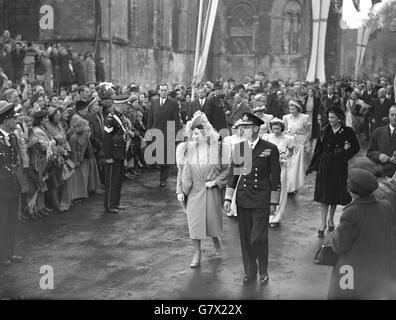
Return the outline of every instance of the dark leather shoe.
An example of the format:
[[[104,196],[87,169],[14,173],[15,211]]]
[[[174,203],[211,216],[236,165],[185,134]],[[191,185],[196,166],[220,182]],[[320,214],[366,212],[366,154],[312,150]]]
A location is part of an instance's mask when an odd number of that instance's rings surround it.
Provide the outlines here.
[[[9,261],[14,262],[22,262],[22,257],[14,255],[15,256],[8,257]]]
[[[243,284],[249,284],[255,281],[256,279],[256,277],[251,277],[245,276],[243,280]]]
[[[334,226],[328,226],[328,228],[329,232],[333,232],[335,228]]]
[[[119,214],[119,210],[114,208],[112,208],[105,211],[108,213],[111,214]]]
[[[167,183],[166,182],[162,182],[161,184],[160,182],[160,187],[162,188],[166,187]]]
[[[1,261],[0,263],[0,267],[7,267],[11,266],[11,261],[7,259],[8,260]]]
[[[260,284],[263,285],[267,284],[269,280],[269,278],[268,274],[264,275],[260,275]]]
[[[124,206],[119,206],[115,208],[118,210],[121,211],[125,211],[128,209]]]
[[[320,238],[324,238],[324,236],[325,230],[318,230],[318,237]]]

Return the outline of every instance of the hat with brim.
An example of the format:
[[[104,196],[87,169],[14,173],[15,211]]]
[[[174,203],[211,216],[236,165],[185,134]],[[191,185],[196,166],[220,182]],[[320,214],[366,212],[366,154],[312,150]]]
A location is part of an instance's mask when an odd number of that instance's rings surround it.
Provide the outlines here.
[[[357,168],[353,168],[348,170],[348,178],[347,183],[348,187],[351,192],[360,196],[367,196],[373,193],[379,187],[378,182],[374,175],[370,171],[363,169]]]
[[[223,88],[223,83],[220,81],[216,81],[214,84],[213,89],[216,90],[222,90]]]
[[[49,112],[47,111],[41,110],[43,111],[38,111],[33,113],[32,116],[34,120],[38,120],[40,121],[49,115]]]
[[[130,95],[119,95],[117,96],[116,96],[114,100],[114,104],[126,104],[128,101],[130,97],[128,96]]]
[[[266,111],[266,107],[264,106],[260,106],[262,107],[255,107],[253,110],[254,113],[264,112]]]
[[[0,101],[0,123],[4,122],[4,120],[9,119],[14,117],[15,113],[14,106],[13,104],[6,101]]]
[[[241,123],[243,122],[242,119],[238,119],[240,120],[235,121],[234,126],[233,124],[232,129],[236,129],[240,127]]]
[[[90,103],[91,102],[87,101],[80,100],[76,102],[76,106],[75,107],[76,111],[79,111],[84,109],[88,107]]]
[[[345,114],[343,110],[335,106],[330,106],[327,110],[327,115],[329,115],[331,113],[335,114],[342,122],[345,118]]]
[[[252,113],[245,113],[242,119],[241,123],[238,124],[241,126],[250,126],[248,125],[256,126],[260,126],[264,124],[265,122],[261,119]]]

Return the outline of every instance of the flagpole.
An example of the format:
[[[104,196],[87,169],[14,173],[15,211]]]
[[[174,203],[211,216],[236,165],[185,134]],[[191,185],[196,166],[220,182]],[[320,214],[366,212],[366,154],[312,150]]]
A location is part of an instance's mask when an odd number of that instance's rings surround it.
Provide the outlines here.
[[[193,80],[196,75],[198,64],[200,52],[202,28],[202,24],[203,6],[203,0],[200,0],[199,7],[198,23],[197,32],[197,37],[195,55],[194,67]],[[191,98],[193,102],[195,99],[195,91],[196,87],[194,86],[197,84],[192,83],[192,91]]]

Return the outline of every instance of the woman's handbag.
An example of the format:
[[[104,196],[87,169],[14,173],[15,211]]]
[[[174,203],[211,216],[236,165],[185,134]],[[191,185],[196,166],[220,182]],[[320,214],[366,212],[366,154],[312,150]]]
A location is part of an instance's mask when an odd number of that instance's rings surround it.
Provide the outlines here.
[[[181,183],[182,191],[185,196],[188,196],[191,190],[192,186],[192,178],[191,174],[190,167],[188,164],[187,154],[188,152],[188,148],[186,148],[186,150],[184,154],[184,163],[181,167],[182,172],[181,173]]]
[[[62,176],[62,181],[66,181],[69,180],[74,173],[75,171],[75,164],[69,159],[65,160],[65,161],[63,165]]]
[[[333,250],[331,246],[331,241],[329,240],[320,247],[315,256],[313,260],[315,264],[320,265],[335,266],[338,260],[338,254],[336,254]]]

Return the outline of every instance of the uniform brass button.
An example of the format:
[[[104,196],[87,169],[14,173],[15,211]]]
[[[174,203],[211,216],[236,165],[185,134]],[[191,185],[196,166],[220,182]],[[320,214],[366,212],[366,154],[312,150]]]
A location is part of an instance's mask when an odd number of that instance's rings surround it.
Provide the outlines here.
[[[258,168],[255,168],[255,171],[258,171]]]
[[[255,185],[255,188],[257,188],[257,185]]]
[[[245,189],[247,186],[245,183],[244,185]]]
[[[259,180],[255,180],[256,184],[258,181]]]

